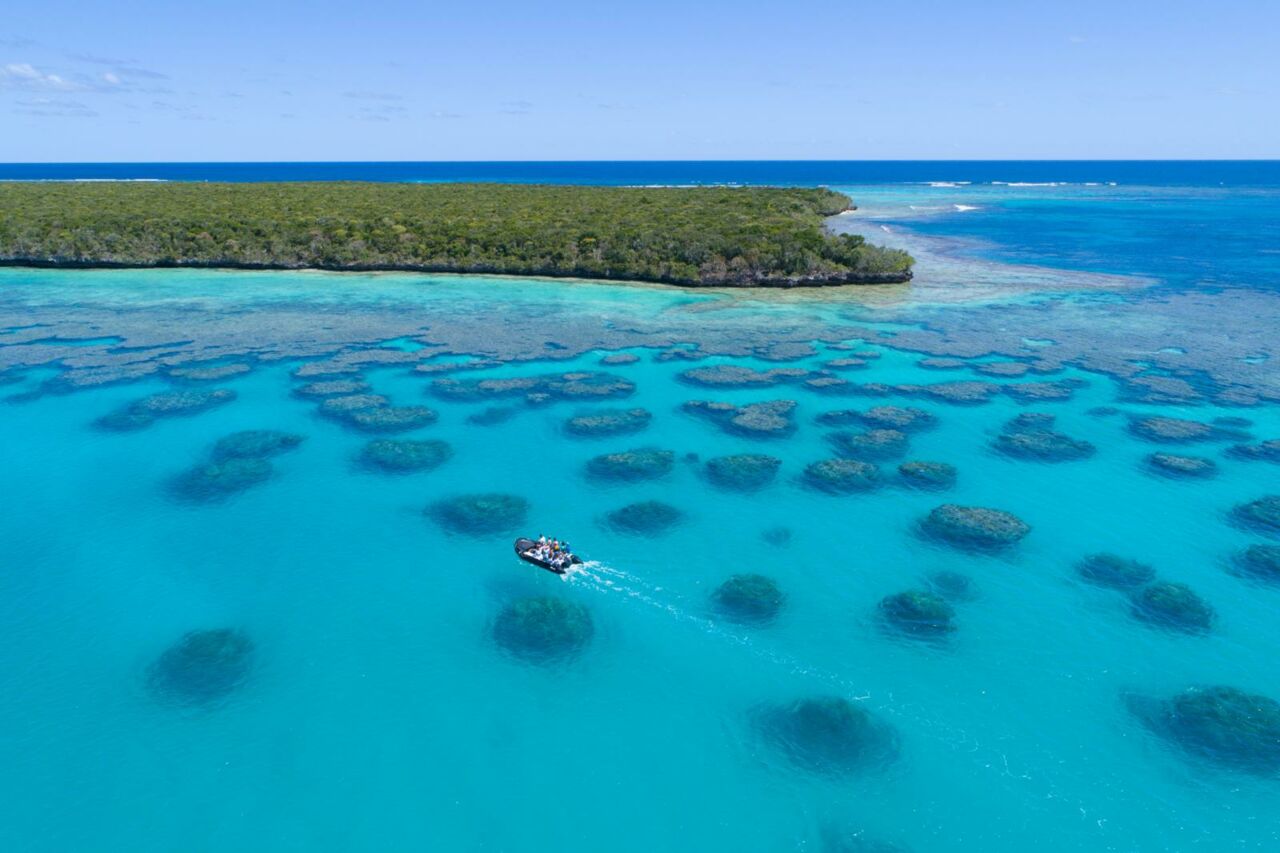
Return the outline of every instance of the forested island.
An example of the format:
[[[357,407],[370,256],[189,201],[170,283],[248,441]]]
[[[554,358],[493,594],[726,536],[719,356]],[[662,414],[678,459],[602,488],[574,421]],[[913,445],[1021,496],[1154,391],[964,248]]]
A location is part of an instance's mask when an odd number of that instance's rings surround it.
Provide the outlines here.
[[[286,183],[0,182],[0,264],[36,266],[215,267],[487,273],[649,281],[691,286],[810,286],[907,281],[913,260],[904,252],[867,244],[860,236],[830,234],[823,219],[851,208],[849,197],[823,188],[619,187],[486,184],[421,184],[340,182]]]

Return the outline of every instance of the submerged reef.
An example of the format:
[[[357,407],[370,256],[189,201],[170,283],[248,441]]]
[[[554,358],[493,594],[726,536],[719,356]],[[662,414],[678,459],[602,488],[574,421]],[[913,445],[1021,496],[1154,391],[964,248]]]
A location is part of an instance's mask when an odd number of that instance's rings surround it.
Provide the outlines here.
[[[1002,428],[1003,432],[1010,433],[1051,430],[1056,423],[1057,415],[1041,412],[1024,412],[1008,420]]]
[[[1046,462],[1072,461],[1088,458],[1094,454],[1096,448],[1090,442],[1074,438],[1052,430],[1036,428],[1022,428],[1015,424],[997,436],[992,446],[1004,455],[1019,459]]]
[[[457,402],[488,401],[522,396],[528,402],[536,404],[559,401],[619,399],[629,396],[635,391],[635,385],[630,380],[605,372],[582,371],[538,376],[462,380],[448,377],[433,380],[429,392],[441,399]]]
[[[520,410],[514,406],[491,406],[467,416],[466,423],[478,426],[492,426],[504,423],[510,420],[518,414]]]
[[[1253,461],[1263,461],[1280,463],[1280,439],[1274,439],[1252,444],[1238,444],[1234,445],[1226,451],[1228,455],[1234,458]]]
[[[684,362],[696,362],[704,360],[709,357],[710,353],[701,351],[695,347],[693,348],[685,344],[679,344],[654,354],[653,361],[657,363]]]
[[[235,458],[254,458],[263,459],[273,457],[297,448],[305,438],[301,435],[275,430],[248,430],[230,434],[218,440],[212,448],[211,457],[216,463]]]
[[[738,623],[760,625],[769,623],[777,617],[785,601],[785,596],[775,581],[767,576],[756,574],[737,574],[729,578],[717,588],[713,595],[713,600],[719,612],[727,618]]]
[[[65,300],[33,298],[0,300],[0,327],[15,328],[0,351],[0,371],[26,371],[40,367],[62,370],[56,381],[33,392],[40,396],[159,376],[217,358],[261,361],[307,359],[294,373],[300,379],[361,375],[369,366],[399,364],[428,376],[483,366],[600,355],[601,349],[666,353],[662,358],[749,357],[777,342],[798,351],[817,343],[864,341],[857,346],[886,346],[965,368],[988,356],[1028,362],[1036,375],[1069,367],[1105,374],[1124,384],[1158,369],[1194,379],[1195,401],[1237,406],[1280,400],[1280,378],[1276,373],[1274,322],[1280,296],[1256,289],[1169,293],[1160,299],[1085,304],[1074,300],[1005,303],[1000,310],[959,310],[921,325],[922,312],[913,305],[887,306],[877,319],[896,325],[892,331],[858,325],[860,316],[824,317],[785,310],[784,323],[775,309],[707,310],[716,299],[695,299],[648,316],[616,304],[597,311],[558,311],[552,320],[534,304],[481,310],[441,305],[439,314],[408,310],[414,299],[363,302],[358,309],[322,312],[291,299],[255,304],[252,312],[222,309],[240,302],[231,274],[193,269],[184,275],[218,292],[202,303],[163,304],[123,311],[115,304],[84,300],[69,317]],[[128,341],[128,347],[23,345],[35,339],[100,337],[108,334]],[[874,382],[858,388],[859,393],[942,398]],[[428,342],[420,352],[389,351],[384,342],[402,337]],[[1183,355],[1159,354],[1176,328]],[[975,391],[975,399],[1003,393],[994,381],[988,391]],[[932,293],[950,299],[956,290],[933,288]],[[549,327],[553,329],[558,350],[547,348]],[[1220,334],[1221,322],[1232,328],[1229,338]],[[1118,312],[1135,322],[1114,322]]]
[[[436,421],[438,416],[432,409],[424,406],[405,406],[399,407],[383,406],[352,411],[344,418],[345,422],[362,431],[384,433],[400,432],[412,430]]]
[[[646,410],[641,408],[625,409],[604,409],[577,415],[568,419],[565,423],[565,431],[572,436],[590,438],[614,436],[633,433],[646,429],[653,416]]]
[[[246,374],[252,371],[252,366],[244,363],[231,363],[226,364],[203,366],[195,365],[188,367],[175,368],[168,371],[168,376],[175,381],[194,383],[214,382]]]
[[[977,550],[997,550],[1010,546],[1023,538],[1030,530],[1030,526],[1013,514],[1003,510],[981,507],[946,504],[933,509],[922,523],[922,531],[930,537],[964,549]]]
[[[830,494],[849,494],[871,490],[880,484],[880,471],[875,465],[864,461],[846,458],[835,458],[812,463],[804,469],[803,480],[807,485]]]
[[[653,448],[639,448],[626,451],[599,455],[589,460],[586,466],[587,474],[594,479],[609,481],[634,482],[659,478],[669,473],[674,466],[675,455],[673,451]]]
[[[363,393],[334,396],[324,400],[318,407],[319,413],[324,416],[339,419],[344,419],[359,411],[389,406],[389,400],[382,395]]]
[[[364,394],[370,390],[369,384],[360,378],[344,378],[315,381],[294,388],[293,393],[299,397],[317,399]]]
[[[275,430],[248,430],[227,435],[217,441],[212,447],[209,460],[194,466],[171,480],[169,484],[170,493],[180,500],[197,503],[214,502],[227,498],[270,479],[275,471],[269,459],[297,448],[305,438],[301,435]]]
[[[1203,633],[1211,629],[1215,620],[1214,610],[1188,586],[1179,582],[1156,581],[1131,594],[1131,609],[1134,616],[1153,625],[1189,633]]]
[[[1150,442],[1176,444],[1219,440],[1224,438],[1220,429],[1211,424],[1195,421],[1164,416],[1133,418],[1129,424],[1129,432],[1137,437]]]
[[[184,704],[207,705],[223,699],[246,680],[251,670],[254,644],[244,632],[232,628],[190,631],[159,656],[148,671],[148,684],[159,697]]]
[[[993,362],[980,362],[972,366],[974,372],[991,377],[1012,378],[1019,378],[1025,376],[1030,371],[1030,365],[1024,362],[1016,361],[997,361]]]
[[[812,376],[803,381],[803,387],[816,393],[828,396],[847,396],[884,395],[873,389],[879,386],[855,383],[837,376],[826,374]],[[888,386],[884,386],[887,394],[892,391]]]
[[[837,432],[828,438],[838,454],[843,457],[858,459],[865,461],[879,461],[901,456],[906,452],[909,442],[906,434],[894,429],[873,429],[860,433]]]
[[[195,415],[236,399],[236,392],[229,389],[191,389],[162,392],[133,402],[98,419],[94,426],[109,431],[130,431],[144,428],[151,425],[158,418]]]
[[[548,596],[522,598],[511,602],[501,609],[494,622],[492,632],[496,644],[507,653],[525,662],[544,665],[564,662],[580,653],[593,636],[594,628],[590,613],[582,604]]]
[[[759,359],[772,362],[786,362],[803,360],[817,354],[817,351],[809,341],[796,340],[786,341],[770,339],[751,348],[750,354]]]
[[[386,433],[408,431],[434,422],[438,416],[433,410],[425,406],[391,406],[384,396],[372,394],[353,394],[326,398],[319,406],[319,413],[361,431]]]
[[[896,732],[861,705],[836,695],[800,699],[784,705],[767,707],[756,713],[756,725],[762,737],[799,769],[818,774],[838,777],[881,768],[896,759],[898,752],[898,738]]]
[[[635,363],[640,360],[639,356],[631,353],[608,353],[599,360],[600,364],[606,366],[621,366]]]
[[[790,528],[779,526],[764,529],[761,533],[761,540],[767,544],[776,547],[784,547],[790,544],[792,537],[792,532]]]
[[[958,476],[956,467],[946,462],[913,460],[900,464],[897,469],[903,484],[915,488],[930,490],[942,490],[950,488],[956,483]]]
[[[746,437],[772,438],[790,435],[795,429],[793,414],[797,404],[791,400],[779,400],[755,403],[738,406],[728,403],[696,400],[684,403],[682,409],[687,413],[702,417],[719,425],[725,432]]]
[[[931,428],[937,424],[937,418],[929,412],[915,407],[883,406],[875,406],[858,415],[861,422],[870,427],[892,429],[904,432],[914,432]]]
[[[994,383],[970,380],[924,385],[900,385],[896,387],[899,392],[955,405],[979,405],[987,403],[1005,387]]]
[[[1256,544],[1250,546],[1238,555],[1235,560],[1235,564],[1239,572],[1254,578],[1271,582],[1280,582],[1280,545],[1270,545]]]
[[[1080,384],[1076,381],[1068,379],[1054,382],[1031,382],[1010,384],[1003,386],[1003,392],[1007,395],[1022,403],[1060,402],[1072,399],[1074,391]]]
[[[270,479],[274,468],[265,458],[251,457],[230,457],[222,460],[201,463],[174,478],[170,483],[170,492],[179,499],[191,502],[215,502],[229,497]]]
[[[763,454],[738,454],[713,458],[706,462],[706,478],[714,485],[728,490],[746,492],[757,490],[769,484],[774,480],[781,465],[781,460],[775,457]]]
[[[934,638],[954,632],[954,609],[944,598],[931,592],[916,590],[910,590],[888,596],[879,603],[878,610],[887,627],[903,635]]]
[[[360,453],[359,461],[366,467],[391,473],[405,473],[430,471],[440,466],[452,456],[452,447],[444,441],[435,440],[375,439],[366,444]]]
[[[606,519],[609,525],[619,532],[645,536],[656,536],[664,534],[684,519],[684,513],[677,508],[661,501],[649,500],[630,504],[608,513]]]
[[[1280,536],[1280,495],[1267,495],[1252,501],[1237,505],[1232,512],[1233,519],[1240,526],[1273,536]]]
[[[723,388],[769,387],[784,382],[798,381],[811,375],[809,371],[798,368],[778,368],[762,371],[739,365],[716,365],[689,369],[678,374],[678,379],[687,384],[704,387]]]
[[[1108,553],[1098,553],[1086,557],[1077,564],[1077,572],[1081,578],[1094,585],[1120,590],[1131,590],[1151,582],[1155,577],[1155,570],[1150,566],[1135,560]]]
[[[916,363],[918,367],[931,370],[955,370],[964,368],[970,366],[968,362],[960,358],[944,357],[928,357],[920,360]]]
[[[499,493],[480,493],[458,496],[434,503],[426,509],[426,514],[448,532],[477,536],[493,535],[512,530],[524,523],[530,504],[521,496]]]
[[[1145,458],[1146,467],[1154,473],[1165,477],[1177,479],[1202,479],[1214,476],[1217,472],[1217,465],[1213,460],[1203,457],[1163,453],[1152,453]]]
[[[1150,729],[1191,755],[1221,766],[1264,776],[1273,776],[1280,772],[1280,703],[1266,696],[1248,693],[1230,686],[1192,687],[1168,699],[1156,700],[1129,696],[1129,708]]]

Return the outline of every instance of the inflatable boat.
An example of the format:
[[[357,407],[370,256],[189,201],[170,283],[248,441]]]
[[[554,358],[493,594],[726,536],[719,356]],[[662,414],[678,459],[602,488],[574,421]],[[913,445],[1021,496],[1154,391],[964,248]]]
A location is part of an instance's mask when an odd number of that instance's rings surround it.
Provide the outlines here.
[[[536,552],[538,544],[535,540],[524,538],[517,538],[514,546],[516,554],[523,560],[534,565],[557,574],[565,574],[570,566],[581,564],[582,560],[576,555],[571,553],[561,562],[557,565],[539,556]]]

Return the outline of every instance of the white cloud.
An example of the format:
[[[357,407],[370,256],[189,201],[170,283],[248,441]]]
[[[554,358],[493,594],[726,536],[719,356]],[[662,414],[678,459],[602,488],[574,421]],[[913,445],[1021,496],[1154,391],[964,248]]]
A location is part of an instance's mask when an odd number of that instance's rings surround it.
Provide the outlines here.
[[[11,63],[0,68],[0,85],[9,88],[42,91],[83,91],[87,88],[83,84],[68,80],[57,74],[44,72],[28,63]]]
[[[152,85],[140,85],[135,78],[142,77],[148,80],[162,79],[164,75],[139,69],[117,68],[91,74],[79,73],[63,74],[45,70],[25,61],[0,66],[0,89],[34,92],[88,93],[141,92],[153,94],[163,94],[169,91]]]
[[[0,68],[0,88],[11,89],[33,92],[106,92],[119,91],[129,88],[120,75],[112,71],[93,76],[78,74],[68,76],[43,70],[29,63],[8,63]]]

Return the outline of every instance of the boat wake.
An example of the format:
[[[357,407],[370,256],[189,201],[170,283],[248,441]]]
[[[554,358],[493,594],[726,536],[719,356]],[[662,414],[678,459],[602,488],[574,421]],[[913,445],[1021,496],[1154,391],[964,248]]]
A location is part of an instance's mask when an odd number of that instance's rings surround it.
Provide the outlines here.
[[[1012,764],[1008,753],[998,744],[990,744],[979,734],[946,719],[930,708],[915,702],[901,700],[892,693],[876,697],[862,684],[831,670],[814,665],[761,643],[755,634],[741,633],[714,619],[696,612],[698,606],[684,601],[678,593],[626,571],[597,561],[587,561],[569,569],[562,580],[607,595],[621,595],[674,618],[720,640],[732,643],[750,653],[757,659],[784,669],[790,674],[819,682],[848,699],[859,702],[888,718],[896,718],[955,752],[968,755],[971,761],[1000,776],[1036,790],[1046,799],[1073,812],[1094,817],[1096,810],[1080,799],[1060,797],[1053,772],[1044,769],[1054,767],[1058,760],[1048,753],[1038,761],[1022,766]]]
[[[709,635],[747,650],[756,657],[782,667],[792,674],[822,681],[851,699],[866,701],[872,697],[852,681],[831,671],[820,668],[761,644],[753,634],[736,631],[732,626],[697,612],[698,607],[684,602],[679,594],[623,570],[595,561],[588,561],[571,569],[564,579],[604,594],[619,594],[666,614]]]

